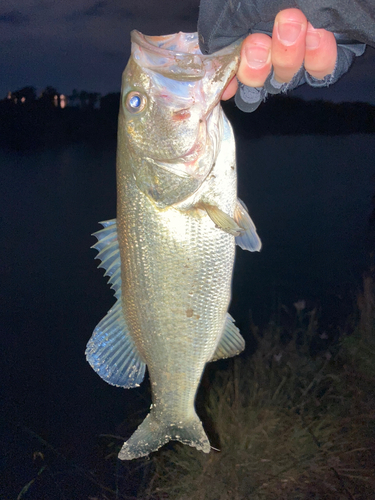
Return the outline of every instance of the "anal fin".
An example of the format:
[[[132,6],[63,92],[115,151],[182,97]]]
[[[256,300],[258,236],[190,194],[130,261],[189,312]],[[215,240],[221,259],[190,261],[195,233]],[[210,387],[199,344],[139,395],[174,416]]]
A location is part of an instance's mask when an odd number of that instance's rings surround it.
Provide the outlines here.
[[[212,357],[209,361],[215,361],[219,359],[223,359],[234,356],[238,354],[244,350],[245,346],[245,342],[237,327],[234,325],[234,320],[229,313],[227,313],[224,327],[222,335],[214,353]]]

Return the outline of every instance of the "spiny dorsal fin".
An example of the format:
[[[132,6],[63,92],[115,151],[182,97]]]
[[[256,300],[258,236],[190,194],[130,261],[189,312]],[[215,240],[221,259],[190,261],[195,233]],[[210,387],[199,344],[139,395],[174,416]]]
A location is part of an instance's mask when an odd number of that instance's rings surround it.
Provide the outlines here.
[[[106,270],[105,274],[110,276],[109,281],[114,289],[117,300],[114,305],[96,327],[87,345],[86,356],[88,362],[101,378],[110,384],[127,388],[136,387],[143,381],[145,370],[145,364],[141,359],[133,340],[130,336],[122,308],[121,299],[121,263],[117,238],[117,232],[116,219],[101,223],[105,228],[93,234],[98,238],[98,242],[92,247],[100,251],[97,257],[101,260],[100,266]]]
[[[238,329],[234,324],[234,319],[227,312],[226,320],[221,338],[212,358],[208,361],[214,361],[234,356],[238,354],[244,350],[245,346],[245,342]]]
[[[235,236],[239,236],[243,230],[236,222],[235,220],[216,206],[201,201],[197,207],[198,208],[205,210],[216,226],[226,232]]]
[[[238,246],[245,250],[252,251],[260,251],[262,246],[261,241],[257,233],[256,228],[248,212],[247,208],[241,199],[237,199],[237,201],[234,216],[235,221],[244,231],[236,237],[235,241]]]
[[[115,295],[117,299],[121,290],[121,265],[117,234],[117,228],[116,219],[100,222],[104,227],[104,228],[92,234],[99,240],[91,247],[99,251],[95,258],[101,260],[101,262],[98,267],[106,270],[104,276],[109,276],[108,282],[113,286],[111,286],[115,291]]]

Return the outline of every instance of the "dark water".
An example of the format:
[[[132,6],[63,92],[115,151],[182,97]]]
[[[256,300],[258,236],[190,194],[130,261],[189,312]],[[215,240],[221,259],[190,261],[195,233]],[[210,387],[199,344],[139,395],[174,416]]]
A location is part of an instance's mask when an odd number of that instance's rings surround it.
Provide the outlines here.
[[[234,284],[233,307],[241,311],[251,308],[255,319],[268,321],[270,308],[274,310],[280,302],[289,306],[299,299],[305,299],[313,305],[321,303],[324,309],[336,307],[349,289],[354,291],[364,268],[368,268],[374,240],[369,221],[372,210],[372,197],[375,193],[375,135],[350,135],[346,136],[330,136],[270,137],[248,141],[241,141],[238,145],[239,165],[239,196],[244,199],[257,226],[263,242],[263,249],[261,253],[249,256],[239,250]],[[330,315],[336,311],[324,311]],[[239,307],[236,302],[237,292]]]
[[[99,228],[97,222],[115,217],[115,144],[105,150],[76,146],[60,150],[24,154],[0,152],[1,259],[0,264],[0,311],[2,399],[3,435],[6,452],[0,463],[0,475],[5,471],[7,478],[2,484],[19,490],[32,476],[28,464],[39,445],[27,432],[32,430],[65,455],[78,463],[89,461],[101,433],[116,433],[119,423],[145,406],[139,390],[125,391],[106,385],[91,369],[84,359],[85,345],[95,326],[113,303],[112,295],[94,261],[95,251],[89,248],[96,240],[89,235]],[[331,316],[342,314],[350,290],[355,291],[368,264],[372,238],[369,222],[374,185],[375,136],[367,135],[337,136],[268,137],[238,143],[239,167],[239,193],[249,208],[263,242],[263,251],[257,255],[238,251],[234,279],[232,312],[246,339],[250,309],[256,322],[266,321],[280,302],[292,307],[293,301],[305,299],[328,309]]]

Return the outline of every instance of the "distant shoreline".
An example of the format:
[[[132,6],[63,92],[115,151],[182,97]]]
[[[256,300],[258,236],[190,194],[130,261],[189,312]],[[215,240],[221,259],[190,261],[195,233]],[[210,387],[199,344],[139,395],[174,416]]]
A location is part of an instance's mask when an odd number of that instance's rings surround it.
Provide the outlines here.
[[[120,98],[119,92],[100,98],[100,108],[90,106],[82,107],[67,106],[63,109],[48,101],[35,100],[30,102],[15,103],[6,99],[0,101],[0,149],[17,150],[24,151],[49,147],[57,147],[75,143],[88,143],[104,145],[116,140],[117,128],[117,120]],[[336,104],[328,101],[306,101],[300,98],[284,96],[272,96],[253,113],[244,113],[234,106],[233,101],[223,103],[224,110],[232,124],[236,135],[256,138],[268,135],[304,135],[308,134],[329,135],[340,135],[375,132],[375,106],[360,102],[355,103],[349,102]]]

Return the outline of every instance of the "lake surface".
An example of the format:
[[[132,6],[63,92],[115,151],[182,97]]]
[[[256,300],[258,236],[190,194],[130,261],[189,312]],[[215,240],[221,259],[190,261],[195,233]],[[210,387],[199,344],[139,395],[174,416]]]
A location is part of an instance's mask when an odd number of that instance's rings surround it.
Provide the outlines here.
[[[84,360],[85,346],[95,326],[113,304],[113,296],[94,260],[96,252],[89,247],[96,241],[90,234],[99,229],[98,221],[115,218],[115,144],[103,150],[79,145],[60,150],[28,153],[0,153],[0,207],[1,211],[0,314],[2,389],[6,420],[4,435],[5,442],[18,457],[14,462],[25,461],[25,450],[33,451],[33,445],[22,449],[14,443],[27,441],[23,428],[28,427],[75,461],[86,460],[101,433],[116,433],[120,422],[145,406],[140,390],[123,391],[103,383]],[[369,223],[375,186],[374,180],[375,135],[354,135],[335,137],[313,136],[264,138],[238,141],[239,194],[248,207],[263,242],[263,249],[258,255],[237,250],[231,311],[244,336],[248,338],[250,311],[256,323],[266,322],[281,303],[293,309],[293,302],[304,298],[311,307],[320,303],[329,321],[344,314],[369,263],[374,238]],[[25,474],[25,484],[30,478],[26,468],[17,470],[13,474]],[[9,467],[11,458],[1,466]]]

